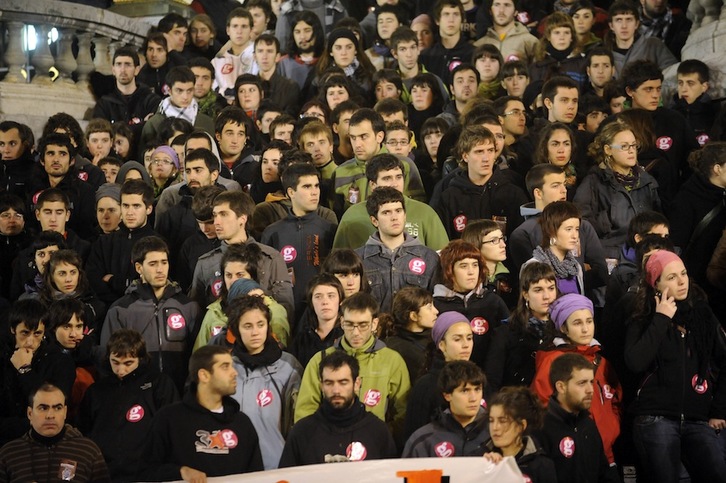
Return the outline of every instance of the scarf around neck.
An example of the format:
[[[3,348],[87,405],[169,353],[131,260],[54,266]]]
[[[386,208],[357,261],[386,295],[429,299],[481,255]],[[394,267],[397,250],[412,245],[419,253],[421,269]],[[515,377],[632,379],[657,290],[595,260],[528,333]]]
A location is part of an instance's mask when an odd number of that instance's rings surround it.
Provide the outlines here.
[[[550,248],[545,250],[541,246],[537,246],[533,252],[533,256],[536,260],[547,264],[551,266],[555,272],[557,277],[561,279],[568,279],[572,277],[577,277],[579,272],[579,262],[572,256],[571,252],[568,251],[564,260],[560,261],[558,257],[554,254]]]
[[[193,126],[198,113],[199,107],[198,103],[196,99],[192,99],[191,104],[185,108],[180,108],[172,104],[170,97],[166,97],[161,103],[159,107],[159,113],[163,114],[165,117],[180,118],[189,121]]]

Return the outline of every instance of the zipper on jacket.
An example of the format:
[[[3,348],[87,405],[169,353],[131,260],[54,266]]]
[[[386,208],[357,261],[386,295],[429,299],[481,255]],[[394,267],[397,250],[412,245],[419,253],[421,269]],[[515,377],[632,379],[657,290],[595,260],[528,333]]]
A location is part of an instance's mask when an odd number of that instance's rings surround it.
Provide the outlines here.
[[[157,334],[159,342],[159,354],[158,358],[159,362],[159,372],[163,374],[163,359],[162,355],[163,351],[163,340],[161,332],[163,325],[158,323],[158,310],[159,308],[158,303],[154,303],[154,321],[157,325]]]

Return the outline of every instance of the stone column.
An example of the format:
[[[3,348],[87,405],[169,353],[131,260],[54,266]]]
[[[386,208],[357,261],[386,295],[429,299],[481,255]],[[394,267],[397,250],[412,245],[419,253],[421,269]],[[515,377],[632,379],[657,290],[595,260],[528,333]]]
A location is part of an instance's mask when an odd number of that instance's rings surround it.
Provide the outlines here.
[[[65,83],[73,84],[72,73],[77,69],[77,62],[72,53],[72,44],[75,31],[72,29],[65,28],[59,30],[59,34],[57,56],[57,60],[56,65],[59,71],[59,80]]]
[[[111,68],[111,64],[109,54],[109,49],[110,39],[105,37],[96,37],[92,39],[95,46],[95,57],[94,62],[96,71],[103,74],[109,75],[112,73]]]
[[[50,51],[48,40],[48,35],[50,28],[46,25],[39,25],[35,27],[37,38],[36,48],[31,60],[31,64],[35,67],[35,76],[32,82],[38,84],[51,84],[52,81],[49,75],[49,70],[54,64],[54,59]]]
[[[93,34],[89,32],[81,32],[77,33],[78,41],[77,69],[76,70],[79,83],[87,84],[89,78],[89,74],[94,71],[95,66],[91,54],[91,41]]]
[[[8,72],[3,82],[21,83],[26,81],[22,74],[22,68],[26,61],[26,55],[23,49],[22,42],[22,30],[24,27],[24,22],[12,21],[6,23],[8,30],[8,42],[7,49],[3,58],[8,67]]]

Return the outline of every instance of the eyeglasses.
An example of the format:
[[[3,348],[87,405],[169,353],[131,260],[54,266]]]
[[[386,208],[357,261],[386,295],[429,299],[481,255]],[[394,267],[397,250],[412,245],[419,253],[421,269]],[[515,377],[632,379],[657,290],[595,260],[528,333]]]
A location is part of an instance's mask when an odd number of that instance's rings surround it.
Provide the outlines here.
[[[163,165],[168,166],[174,164],[172,161],[164,159],[154,159],[149,163],[152,165]]]
[[[610,147],[615,150],[622,151],[629,151],[634,148],[637,152],[640,148],[640,144],[638,143],[634,143],[630,144],[624,143],[626,144],[611,144]]]
[[[409,145],[409,141],[404,141],[388,140],[390,141],[386,141],[386,144],[393,147],[397,147],[399,146],[403,147]]]
[[[512,115],[517,116],[526,116],[526,112],[522,110],[516,109],[504,113],[503,115],[504,117]]]
[[[486,240],[482,241],[482,245],[489,244],[495,246],[501,243],[502,242],[506,243],[508,237],[504,236],[500,236],[502,237],[497,237],[490,240]]]
[[[2,219],[8,221],[12,219],[14,219],[17,221],[21,221],[24,219],[24,215],[19,213],[13,213],[5,212],[1,214],[0,215],[0,219]]]
[[[352,331],[356,329],[360,330],[362,332],[368,330],[371,325],[371,322],[365,322],[355,323],[344,321],[341,325],[344,330],[348,330]]]

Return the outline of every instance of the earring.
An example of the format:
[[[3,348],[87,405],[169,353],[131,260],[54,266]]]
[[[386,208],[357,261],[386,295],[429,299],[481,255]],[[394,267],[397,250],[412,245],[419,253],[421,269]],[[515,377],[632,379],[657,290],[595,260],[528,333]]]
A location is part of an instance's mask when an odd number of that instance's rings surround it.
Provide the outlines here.
[[[529,303],[527,299],[525,299],[525,305],[527,309],[528,311],[529,309]]]
[[[552,246],[556,245],[557,239],[555,237],[551,237],[550,240],[550,246]]]

